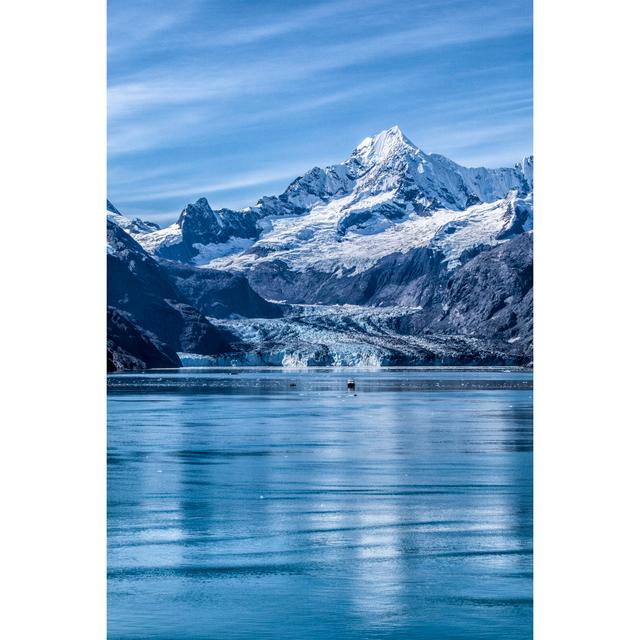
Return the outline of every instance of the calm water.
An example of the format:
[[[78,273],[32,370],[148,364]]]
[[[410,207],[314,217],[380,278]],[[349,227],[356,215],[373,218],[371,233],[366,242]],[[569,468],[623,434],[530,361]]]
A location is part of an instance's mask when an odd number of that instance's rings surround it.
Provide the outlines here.
[[[110,638],[220,639],[233,638],[342,638],[519,639],[532,637],[532,387],[530,372],[471,369],[348,371],[331,370],[287,371],[266,369],[249,371],[185,371],[113,376],[109,378],[108,431],[108,618]],[[346,391],[346,377],[356,378],[356,394]]]

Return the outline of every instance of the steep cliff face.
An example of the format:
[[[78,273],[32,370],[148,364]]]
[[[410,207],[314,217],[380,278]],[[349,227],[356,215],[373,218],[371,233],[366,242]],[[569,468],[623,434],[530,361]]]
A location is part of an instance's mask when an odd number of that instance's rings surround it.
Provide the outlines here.
[[[533,233],[523,233],[508,241],[478,255],[459,268],[448,281],[442,304],[443,316],[431,325],[434,330],[445,328],[448,332],[466,335],[472,334],[503,340],[525,356],[532,360],[533,322]]]
[[[217,318],[242,317],[250,318],[254,317],[271,318],[282,317],[286,309],[284,305],[276,304],[269,302],[257,294],[243,275],[236,273],[231,273],[210,269],[197,269],[189,266],[169,263],[163,263],[163,268],[168,277],[185,299],[193,306],[205,315]]]
[[[434,333],[461,336],[493,342],[503,350],[514,355],[520,364],[529,364],[532,359],[533,323],[533,233],[524,233],[492,248],[480,251],[454,271],[441,277],[433,295],[427,304],[422,305],[419,312],[402,318],[393,326],[402,334],[415,335],[429,335]]]
[[[181,366],[181,362],[177,354],[151,334],[142,329],[122,313],[113,307],[107,307],[107,372],[126,370],[138,370],[150,368],[172,368]]]
[[[193,351],[201,353],[214,354],[230,350],[229,335],[224,331],[213,327],[204,315],[188,304],[153,258],[146,253],[125,231],[109,220],[107,226],[107,304],[137,329],[139,334],[144,334],[155,344],[162,344],[164,353],[174,362],[178,362],[176,353],[180,351]],[[111,333],[115,348],[125,335],[129,342],[123,346],[124,351],[132,353],[130,342],[135,341],[136,335],[130,326],[121,323],[122,329]],[[147,347],[140,341],[139,348],[144,351]],[[115,323],[116,317],[112,314],[110,322]],[[152,367],[152,361],[143,361]]]

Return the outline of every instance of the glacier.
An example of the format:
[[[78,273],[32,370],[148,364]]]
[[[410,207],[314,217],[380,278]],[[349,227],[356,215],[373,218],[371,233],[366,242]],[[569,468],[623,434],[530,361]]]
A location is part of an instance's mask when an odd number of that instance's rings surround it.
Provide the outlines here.
[[[403,334],[394,329],[394,321],[421,312],[420,307],[375,307],[351,305],[291,305],[287,314],[283,318],[267,319],[258,318],[208,319],[214,326],[233,335],[241,347],[236,353],[205,357],[199,354],[179,353],[183,366],[281,366],[291,368],[302,368],[314,366],[345,367],[374,367],[404,365],[492,364],[496,362],[496,346],[472,337],[453,337],[443,334],[424,336]],[[517,360],[504,351],[499,362],[517,364]]]

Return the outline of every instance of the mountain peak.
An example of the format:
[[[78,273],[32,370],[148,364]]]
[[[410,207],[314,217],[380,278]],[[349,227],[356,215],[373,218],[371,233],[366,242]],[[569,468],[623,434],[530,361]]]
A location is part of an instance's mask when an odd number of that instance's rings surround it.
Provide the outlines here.
[[[181,212],[177,222],[180,227],[183,227],[186,219],[207,218],[213,213],[207,199],[205,197],[201,197],[194,203],[189,203]]]
[[[398,125],[394,125],[388,129],[382,131],[373,137],[377,139],[383,137],[390,139],[406,139],[403,132]]]
[[[398,125],[395,125],[390,128],[382,131],[376,135],[367,137],[358,145],[353,154],[363,161],[367,163],[384,161],[385,160],[399,151],[416,151],[417,147],[405,136]]]

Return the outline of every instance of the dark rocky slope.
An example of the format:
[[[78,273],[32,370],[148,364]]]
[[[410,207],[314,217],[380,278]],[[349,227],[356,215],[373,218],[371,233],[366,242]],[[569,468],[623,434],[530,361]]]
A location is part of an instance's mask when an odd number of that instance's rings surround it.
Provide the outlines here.
[[[442,274],[446,272],[442,254],[429,248],[418,248],[405,253],[394,253],[384,257],[372,267],[360,273],[344,269],[339,278],[333,273],[321,272],[310,268],[303,272],[291,271],[283,261],[263,262],[246,274],[251,285],[259,294],[269,298],[294,303],[319,304],[350,304],[380,306],[424,306],[432,300],[441,283]]]
[[[185,351],[213,355],[232,350],[229,333],[212,326],[203,314],[189,304],[154,259],[131,237],[117,225],[108,220],[107,225],[108,253],[107,258],[107,304],[127,319],[153,341],[166,345],[165,354],[173,360],[177,351]],[[132,344],[135,340],[135,334],[129,326],[125,330],[112,333],[114,350],[120,345],[126,353],[132,353]],[[138,346],[141,353],[146,352],[147,346],[141,342]],[[117,343],[125,334],[127,338],[127,345]],[[151,367],[151,362],[138,358]]]
[[[533,325],[533,233],[523,233],[506,242],[481,252],[471,258],[452,273],[440,290],[436,299],[424,307],[422,312],[400,320],[395,328],[403,333],[413,335],[427,335],[433,332],[487,339],[501,345],[527,365],[532,359]]]
[[[523,233],[503,244],[481,253],[459,268],[448,282],[443,303],[443,318],[431,326],[437,330],[445,326],[447,331],[465,335],[473,334],[505,341],[531,360],[533,336],[533,233]]]
[[[163,344],[154,336],[146,332],[135,324],[122,313],[113,307],[107,307],[107,368],[108,372],[123,370],[139,370],[149,368],[164,368],[178,367],[182,364],[176,353]]]
[[[167,262],[161,266],[169,278],[185,299],[194,307],[207,316],[218,318],[226,318],[238,316],[250,318],[273,318],[282,317],[286,306],[269,302],[255,292],[245,276],[211,269],[199,269]]]

